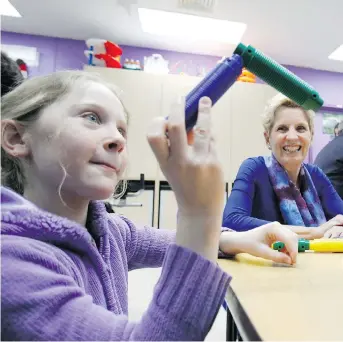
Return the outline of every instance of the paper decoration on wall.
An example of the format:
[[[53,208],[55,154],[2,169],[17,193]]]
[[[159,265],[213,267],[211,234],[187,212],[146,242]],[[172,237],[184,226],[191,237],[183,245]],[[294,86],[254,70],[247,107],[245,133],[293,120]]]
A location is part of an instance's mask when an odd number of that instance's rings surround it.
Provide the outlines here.
[[[138,0],[117,0],[117,4],[120,6],[121,6],[126,10],[129,15],[131,14],[131,5],[136,5],[138,2]]]
[[[327,113],[323,113],[323,115],[322,130],[323,134],[327,134],[332,136],[333,138],[334,136],[334,128],[336,124],[342,121],[343,121],[343,114],[339,114],[331,113],[325,112]]]
[[[88,64],[95,66],[101,66],[111,68],[122,68],[120,61],[122,53],[122,49],[116,44],[112,42],[102,39],[92,39],[87,39],[86,43],[88,50],[83,51],[88,59]]]
[[[28,76],[28,71],[27,64],[21,59],[17,59],[16,62],[18,65],[25,80]]]
[[[213,68],[212,64],[210,67],[206,67],[202,64],[197,63],[192,60],[180,60],[173,64],[170,68],[170,73],[172,74],[187,75],[194,76],[203,77]]]
[[[186,74],[185,70],[187,69],[187,65],[182,61],[179,61],[177,62],[171,66],[170,71],[173,74]]]
[[[140,61],[137,58],[137,60],[126,58],[123,65],[123,69],[132,70],[142,70]]]
[[[253,73],[249,71],[245,68],[244,67],[241,74],[238,78],[237,81],[243,82],[256,83],[256,77]]]
[[[29,67],[38,67],[39,65],[39,53],[35,47],[29,47],[25,46],[13,45],[2,44],[1,47],[2,51],[6,52],[10,58],[11,58],[15,61],[19,59],[24,61],[28,68]]]
[[[165,60],[162,55],[158,54],[151,54],[153,55],[146,57],[145,55],[144,60],[144,71],[147,72],[157,74],[168,74],[169,72],[169,66],[168,68],[169,61]]]

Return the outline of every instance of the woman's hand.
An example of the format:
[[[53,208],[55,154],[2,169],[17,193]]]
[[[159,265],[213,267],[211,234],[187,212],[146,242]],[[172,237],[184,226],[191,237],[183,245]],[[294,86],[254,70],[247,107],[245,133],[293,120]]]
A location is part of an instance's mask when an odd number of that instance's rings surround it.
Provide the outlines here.
[[[312,233],[311,235],[312,239],[318,239],[327,236],[326,234],[331,230],[334,228],[335,231],[339,230],[341,225],[342,230],[343,228],[343,215],[338,215],[333,218],[319,227],[317,228],[312,228]]]
[[[208,258],[215,261],[217,257],[221,225],[221,221],[224,204],[224,196],[225,186],[222,168],[217,158],[214,142],[211,130],[211,100],[207,97],[200,99],[197,123],[192,138],[192,145],[188,145],[185,127],[185,105],[183,101],[173,105],[169,118],[155,118],[148,134],[148,140],[162,171],[174,192],[178,206],[178,220],[176,242],[180,245],[187,247]]]
[[[325,234],[324,233],[324,238],[335,239],[335,238],[339,238],[343,239],[343,226],[335,226],[328,230],[327,230]]]
[[[227,254],[249,253],[250,254],[259,257],[272,260],[279,263],[295,264],[298,252],[298,236],[290,230],[282,226],[277,222],[273,222],[245,232],[223,232],[220,241],[220,250]],[[280,252],[271,248],[272,244],[278,241],[285,243],[285,250]]]

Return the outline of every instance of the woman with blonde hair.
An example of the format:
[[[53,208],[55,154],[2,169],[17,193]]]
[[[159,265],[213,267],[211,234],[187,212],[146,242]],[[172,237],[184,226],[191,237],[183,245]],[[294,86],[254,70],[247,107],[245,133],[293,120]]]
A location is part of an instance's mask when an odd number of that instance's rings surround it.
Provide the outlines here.
[[[223,218],[223,225],[239,231],[249,230],[272,221],[277,221],[286,226],[301,236],[309,239],[320,238],[324,236],[339,237],[343,230],[343,202],[324,173],[316,166],[303,163],[314,135],[314,111],[306,110],[280,93],[274,97],[266,108],[263,117],[264,136],[268,147],[271,151],[271,156],[249,158],[243,162],[239,170],[231,193],[225,208]]]

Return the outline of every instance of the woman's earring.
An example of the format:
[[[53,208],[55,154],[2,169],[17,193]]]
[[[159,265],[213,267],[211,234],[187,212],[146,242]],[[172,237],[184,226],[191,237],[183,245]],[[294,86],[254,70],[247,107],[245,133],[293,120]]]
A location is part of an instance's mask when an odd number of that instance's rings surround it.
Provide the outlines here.
[[[271,149],[271,144],[270,146],[269,142],[267,146],[270,151]]]

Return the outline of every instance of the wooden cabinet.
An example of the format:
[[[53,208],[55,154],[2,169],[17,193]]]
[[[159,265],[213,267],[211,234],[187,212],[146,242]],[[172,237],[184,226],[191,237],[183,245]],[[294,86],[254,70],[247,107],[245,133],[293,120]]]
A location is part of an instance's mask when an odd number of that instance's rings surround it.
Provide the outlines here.
[[[177,204],[176,199],[174,193],[166,182],[161,182],[160,185],[159,195],[158,216],[158,228],[169,229],[176,229],[177,225]],[[225,205],[228,195],[228,190],[229,188],[227,183],[226,189],[223,195],[224,197],[224,203]],[[211,196],[211,194],[208,195]]]
[[[177,226],[177,204],[175,196],[173,190],[160,190],[160,194],[158,210],[158,228],[166,229],[175,230]]]
[[[125,216],[138,225],[148,225],[153,226],[154,201],[154,191],[150,189],[148,190],[144,190],[141,194],[136,197],[127,197],[126,202],[127,206],[118,206],[121,200],[113,200],[113,210],[117,213],[121,214]]]
[[[230,170],[231,172],[231,181],[234,181],[241,163],[247,158],[262,155],[266,155],[270,154],[265,142],[262,121],[262,115],[267,102],[274,94],[273,89],[263,84],[256,84],[236,82],[231,89],[231,132],[230,136],[231,164]]]
[[[121,97],[129,115],[128,146],[129,162],[126,177],[129,179],[138,179],[143,172],[145,179],[155,180],[157,173],[157,161],[147,141],[147,130],[153,118],[161,115],[161,84],[159,75],[153,75],[138,71],[135,71],[87,66],[84,70],[97,73],[105,80],[118,86],[121,91]]]
[[[185,96],[202,80],[198,77],[187,76],[173,75],[165,75],[161,77],[162,91],[161,104],[162,112],[167,116],[169,115],[171,106],[177,99],[177,98],[181,96]],[[163,174],[159,168],[159,180],[167,180]]]
[[[201,81],[200,77],[173,75],[156,75],[138,71],[85,66],[85,70],[97,73],[107,81],[116,84],[122,91],[121,97],[130,115],[130,120],[128,140],[129,165],[126,178],[132,180],[137,180],[143,172],[146,180],[158,182],[166,180],[147,141],[147,130],[153,118],[157,116],[168,116],[172,102],[179,96],[185,96]],[[248,157],[270,154],[264,139],[261,115],[269,99],[277,93],[273,88],[267,85],[236,82],[213,107],[212,112],[213,131],[216,142],[217,153],[224,169],[225,180],[228,184],[229,193],[241,163]],[[129,207],[119,209],[129,217],[148,224],[153,216],[153,225],[174,230],[176,226],[176,204],[173,192],[169,190],[161,190],[161,192],[155,188],[155,194],[145,192],[141,198],[133,198],[129,201],[140,201],[146,203],[142,208]]]
[[[226,181],[230,181],[230,147],[229,140],[231,128],[230,108],[231,92],[229,91],[213,106],[212,113],[212,125],[213,135],[216,140],[216,147],[218,155],[223,167]],[[162,80],[162,112],[168,114],[172,103],[176,100],[178,96],[185,96],[201,81],[200,77],[173,75],[166,75],[161,78]],[[165,180],[164,174],[160,173],[160,179]]]
[[[232,150],[231,139],[231,133],[233,129],[232,124],[232,93],[230,88],[214,106],[212,110],[212,115],[213,133],[215,140],[217,154],[220,161],[222,165],[224,173],[224,180],[229,183],[231,179],[231,165],[230,163]]]

